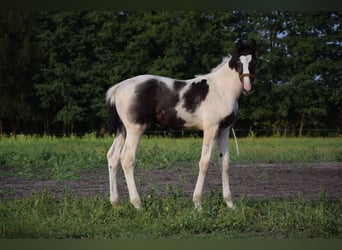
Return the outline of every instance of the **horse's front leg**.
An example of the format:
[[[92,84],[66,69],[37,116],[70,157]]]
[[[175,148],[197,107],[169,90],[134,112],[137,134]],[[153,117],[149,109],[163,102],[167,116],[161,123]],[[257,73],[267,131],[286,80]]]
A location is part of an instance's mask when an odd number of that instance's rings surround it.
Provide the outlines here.
[[[204,131],[201,157],[199,163],[199,173],[194,192],[193,197],[194,204],[196,209],[201,210],[202,210],[201,201],[204,182],[208,168],[215,139],[217,130],[217,126],[213,127],[208,128],[210,129],[205,129]]]
[[[227,128],[223,130],[222,130],[218,133],[217,144],[218,144],[219,156],[219,166],[221,167],[222,171],[222,182],[223,194],[223,198],[229,208],[234,209],[236,209],[235,208],[232,201],[232,196],[230,188],[229,179],[229,156],[228,145],[229,129],[231,128]]]

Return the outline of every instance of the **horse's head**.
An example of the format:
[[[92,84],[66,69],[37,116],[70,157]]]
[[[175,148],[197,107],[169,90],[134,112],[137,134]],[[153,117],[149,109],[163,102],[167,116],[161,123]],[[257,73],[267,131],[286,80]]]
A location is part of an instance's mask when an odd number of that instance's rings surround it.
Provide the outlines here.
[[[251,39],[249,43],[244,40],[239,40],[236,44],[235,50],[229,63],[229,67],[237,71],[242,84],[242,91],[246,96],[252,90],[252,86],[255,76],[255,71],[257,60],[256,55],[256,51],[257,45],[255,40]]]

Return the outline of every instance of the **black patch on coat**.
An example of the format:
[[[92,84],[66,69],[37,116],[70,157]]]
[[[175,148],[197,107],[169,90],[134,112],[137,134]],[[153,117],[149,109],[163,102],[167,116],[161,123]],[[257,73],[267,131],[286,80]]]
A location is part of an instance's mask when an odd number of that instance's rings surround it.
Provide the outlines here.
[[[177,92],[179,92],[186,84],[186,82],[185,81],[175,80],[173,85],[173,89]]]
[[[221,120],[219,124],[219,130],[222,130],[227,128],[234,124],[235,120],[236,120],[236,116],[234,112],[232,112],[232,113],[228,115]]]
[[[177,112],[175,109],[175,107],[179,101],[179,97],[178,93],[169,89],[164,82],[159,81],[156,79],[150,79],[136,86],[135,90],[136,96],[133,101],[129,109],[131,120],[135,123],[143,125],[149,125],[151,122],[155,122],[162,126],[178,129],[184,127],[185,121],[177,116]]]
[[[183,97],[184,101],[183,107],[189,112],[194,113],[199,105],[200,105],[202,101],[204,101],[209,91],[209,86],[206,79],[203,79],[199,82],[193,82],[188,90],[184,93]]]

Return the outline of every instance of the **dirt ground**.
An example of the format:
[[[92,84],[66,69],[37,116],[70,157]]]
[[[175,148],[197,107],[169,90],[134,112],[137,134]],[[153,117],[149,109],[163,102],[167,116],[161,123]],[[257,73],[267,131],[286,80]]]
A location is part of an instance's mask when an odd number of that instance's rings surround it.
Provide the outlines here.
[[[342,162],[318,162],[316,163],[281,163],[267,164],[263,163],[243,164],[232,164],[230,171],[230,179],[232,192],[234,198],[243,197],[259,199],[297,198],[300,192],[304,199],[313,200],[318,199],[321,191],[325,191],[329,200],[340,200],[342,197]],[[24,179],[17,177],[0,177],[0,200],[5,198],[16,199],[29,196],[36,191],[40,192],[46,189],[56,198],[66,192],[75,195],[85,197],[90,197],[94,196],[109,197],[108,171],[106,165],[93,170],[81,172],[76,180],[58,181],[52,180],[30,179]],[[156,196],[162,197],[167,195],[170,188],[181,191],[191,197],[195,184],[197,178],[198,170],[197,166],[186,166],[182,165],[166,170],[143,170],[136,167],[136,179],[138,191],[142,197],[146,197],[147,193],[153,188]],[[205,183],[204,190],[204,195],[221,190],[221,174],[219,169],[214,166],[210,166]],[[118,179],[119,193],[122,198],[128,198],[128,193],[122,170],[118,175]]]

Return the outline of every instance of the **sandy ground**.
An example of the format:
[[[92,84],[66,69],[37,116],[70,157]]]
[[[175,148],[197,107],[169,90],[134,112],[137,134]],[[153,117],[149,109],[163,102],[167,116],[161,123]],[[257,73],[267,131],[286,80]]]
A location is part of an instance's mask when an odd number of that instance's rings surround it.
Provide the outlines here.
[[[259,199],[297,198],[300,192],[304,199],[314,200],[318,199],[321,191],[325,191],[329,200],[338,200],[342,198],[342,162],[318,162],[316,163],[281,163],[267,164],[263,163],[243,164],[231,164],[230,177],[232,193],[234,198],[243,197]],[[31,179],[25,179],[13,176],[11,177],[0,177],[0,200],[5,198],[12,199],[16,199],[26,197],[37,191],[40,192],[46,189],[54,196],[58,197],[66,192],[76,196],[89,197],[96,196],[109,197],[108,171],[106,165],[93,170],[80,172],[77,180],[57,181],[53,180]],[[136,167],[136,180],[139,193],[143,198],[153,188],[156,196],[167,196],[170,188],[181,191],[191,197],[196,181],[198,168],[195,166],[188,166],[180,165],[167,170],[143,170]],[[219,169],[214,166],[210,166],[205,183],[204,190],[204,195],[221,190],[221,174]],[[128,192],[122,171],[119,171],[118,178],[119,191],[121,198],[128,198]]]

